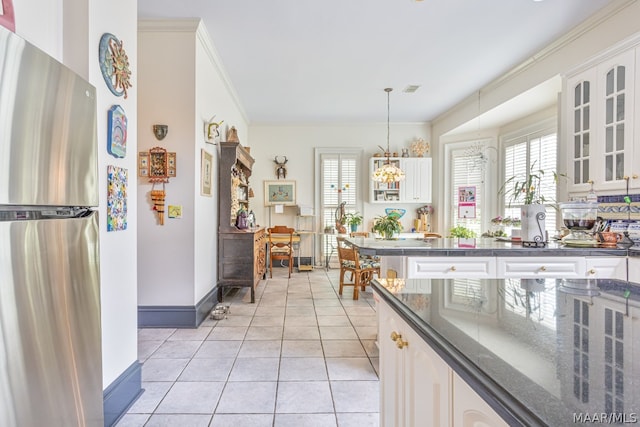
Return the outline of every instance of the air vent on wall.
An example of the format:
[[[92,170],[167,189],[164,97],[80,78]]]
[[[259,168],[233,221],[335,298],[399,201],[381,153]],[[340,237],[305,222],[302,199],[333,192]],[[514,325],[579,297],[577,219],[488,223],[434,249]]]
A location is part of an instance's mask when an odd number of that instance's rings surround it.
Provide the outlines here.
[[[408,93],[413,93],[417,91],[420,87],[419,85],[408,85],[403,91],[403,92]]]

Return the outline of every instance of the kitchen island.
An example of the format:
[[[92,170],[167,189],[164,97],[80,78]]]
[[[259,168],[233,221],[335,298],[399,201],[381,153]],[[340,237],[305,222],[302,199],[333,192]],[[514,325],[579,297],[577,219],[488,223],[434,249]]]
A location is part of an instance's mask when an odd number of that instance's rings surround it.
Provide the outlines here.
[[[625,249],[590,247],[569,247],[556,242],[549,242],[545,248],[526,248],[519,244],[501,241],[491,238],[467,239],[411,239],[385,240],[369,238],[349,238],[348,242],[359,249],[362,255],[380,255],[382,276],[387,277],[388,270],[393,270],[397,277],[410,279],[419,278],[463,278],[468,277],[489,279],[494,278],[561,278],[586,279],[603,278],[628,280],[627,255],[631,252]]]
[[[569,247],[555,241],[549,242],[545,248],[527,248],[518,243],[514,243],[507,241],[500,241],[493,238],[460,239],[456,238],[429,238],[425,239],[421,237],[390,240],[357,237],[346,239],[353,245],[357,247],[362,255],[397,256],[518,256],[522,257],[541,256],[627,256],[627,250],[614,248],[584,247]]]
[[[381,426],[453,425],[556,426],[598,422],[610,424],[639,422],[640,404],[640,329],[638,322],[640,311],[640,286],[626,281],[611,280],[523,279],[379,279],[372,282],[378,307],[381,393]]]

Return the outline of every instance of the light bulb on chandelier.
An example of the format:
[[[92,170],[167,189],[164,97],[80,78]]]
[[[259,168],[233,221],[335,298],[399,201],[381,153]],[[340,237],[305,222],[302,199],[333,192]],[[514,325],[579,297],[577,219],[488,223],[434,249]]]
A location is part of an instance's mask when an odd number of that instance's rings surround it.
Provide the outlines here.
[[[387,148],[385,153],[386,161],[382,166],[375,170],[372,176],[373,181],[387,183],[398,182],[404,180],[405,176],[404,172],[398,167],[392,164],[390,160],[390,92],[394,89],[390,88],[385,88],[384,90],[387,94]]]

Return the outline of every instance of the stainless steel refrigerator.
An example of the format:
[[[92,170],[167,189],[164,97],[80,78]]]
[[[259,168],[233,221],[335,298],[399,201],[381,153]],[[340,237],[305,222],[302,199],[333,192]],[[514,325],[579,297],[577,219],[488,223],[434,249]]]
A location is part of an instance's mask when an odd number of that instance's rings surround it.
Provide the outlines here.
[[[0,27],[0,426],[103,426],[102,356],[101,347],[98,224],[96,208],[98,204],[96,109],[95,88],[64,66],[10,31]]]

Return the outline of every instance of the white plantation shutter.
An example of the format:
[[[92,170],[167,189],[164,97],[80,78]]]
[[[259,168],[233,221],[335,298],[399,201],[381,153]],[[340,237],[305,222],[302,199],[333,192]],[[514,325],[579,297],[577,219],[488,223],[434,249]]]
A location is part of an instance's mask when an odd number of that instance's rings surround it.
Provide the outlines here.
[[[476,232],[478,238],[482,233],[481,221],[482,217],[482,207],[484,196],[484,188],[482,172],[482,168],[478,166],[478,161],[473,156],[469,156],[467,147],[451,150],[451,162],[453,181],[450,195],[453,207],[451,214],[450,222],[454,228],[457,225],[462,225]],[[459,205],[458,188],[468,186],[475,186],[476,192],[476,217],[472,219],[458,218],[458,203]],[[475,156],[480,157],[480,153]]]
[[[342,202],[346,202],[345,209],[346,212],[356,212],[359,203],[358,196],[360,192],[358,185],[358,174],[359,156],[356,154],[326,153],[320,155],[321,181],[321,223],[323,228],[327,226],[335,226],[335,214],[336,210]],[[328,255],[327,252],[331,252],[331,246],[336,244],[334,236],[327,236],[331,241],[327,244],[322,245],[323,255]]]
[[[546,217],[545,224],[547,230],[555,230],[557,213],[551,205],[557,201],[557,184],[553,174],[557,172],[557,136],[555,130],[547,130],[547,131],[530,134],[505,141],[504,156],[504,178],[516,177],[513,181],[524,181],[530,172],[536,173],[540,170],[546,172],[542,175],[541,191],[547,201]],[[519,202],[512,202],[508,195],[504,195],[505,217],[520,218]],[[511,201],[512,206],[508,207]]]

